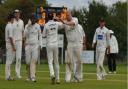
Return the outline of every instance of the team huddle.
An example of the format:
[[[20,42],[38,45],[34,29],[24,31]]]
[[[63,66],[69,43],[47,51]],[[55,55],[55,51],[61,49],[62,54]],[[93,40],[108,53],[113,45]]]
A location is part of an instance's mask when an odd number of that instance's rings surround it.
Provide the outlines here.
[[[6,41],[6,56],[5,75],[5,79],[8,80],[14,80],[11,76],[11,65],[13,62],[15,58],[16,60],[16,67],[15,65],[16,78],[18,79],[22,78],[20,72],[21,67],[21,63],[22,45],[24,45],[25,49],[26,64],[27,76],[27,81],[31,81],[36,82],[36,64],[38,57],[39,50],[43,49],[42,48],[42,38],[46,38],[46,46],[48,63],[50,74],[50,76],[52,84],[59,84],[60,82],[59,70],[58,51],[58,31],[60,30],[64,30],[67,40],[68,44],[67,45],[67,55],[65,59],[66,66],[65,69],[65,81],[68,82],[82,82],[83,80],[83,72],[82,74],[83,69],[83,65],[81,57],[83,49],[84,48],[86,48],[86,37],[84,31],[82,27],[79,23],[77,18],[72,16],[70,11],[67,11],[66,18],[66,20],[62,20],[61,18],[57,17],[54,16],[53,13],[49,13],[48,16],[48,22],[45,24],[42,33],[40,26],[37,22],[36,17],[32,13],[27,23],[24,28],[24,23],[20,18],[20,11],[15,9],[14,13],[9,15],[8,18],[8,22],[5,29]],[[97,80],[101,80],[105,78],[106,74],[105,70],[103,66],[104,57],[106,49],[107,47],[108,51],[109,54],[110,50],[110,44],[109,31],[105,26],[104,21],[102,18],[99,23],[100,23],[100,27],[97,28],[94,36],[93,43],[92,47],[96,47],[96,52],[97,72]]]

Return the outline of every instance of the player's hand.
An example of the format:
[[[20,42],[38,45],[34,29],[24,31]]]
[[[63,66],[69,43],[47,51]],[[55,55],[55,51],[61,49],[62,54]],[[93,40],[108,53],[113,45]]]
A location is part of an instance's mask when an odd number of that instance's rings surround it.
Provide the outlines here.
[[[86,46],[85,47],[84,45],[83,50],[86,50]]]
[[[24,48],[27,44],[25,41],[23,44]]]
[[[54,17],[55,20],[59,21],[61,19],[58,17]]]
[[[83,46],[83,50],[86,50],[86,46],[84,42]]]
[[[14,46],[12,47],[14,52],[16,51],[16,48]]]
[[[43,47],[39,46],[38,50],[42,50],[42,48]]]
[[[92,45],[92,48],[94,48],[94,42]]]
[[[93,43],[92,46],[92,48],[96,48],[96,43]]]
[[[107,47],[108,53],[110,53],[110,46]]]

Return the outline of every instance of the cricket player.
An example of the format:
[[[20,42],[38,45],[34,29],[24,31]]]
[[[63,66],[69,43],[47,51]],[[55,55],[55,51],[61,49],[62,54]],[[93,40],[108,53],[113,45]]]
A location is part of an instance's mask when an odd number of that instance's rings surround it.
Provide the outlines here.
[[[118,43],[116,38],[114,34],[114,31],[110,30],[109,29],[110,37],[110,53],[107,53],[108,61],[108,66],[109,72],[107,72],[111,74],[112,73],[116,74],[116,58],[119,51]],[[108,49],[107,48],[107,50],[108,50]]]
[[[20,11],[19,10],[15,10],[14,12],[15,18],[13,25],[14,29],[14,34],[15,44],[16,48],[15,46],[16,50],[16,67],[15,65],[16,77],[17,79],[21,78],[20,71],[21,65],[21,61],[22,47],[22,40],[24,27],[24,23],[20,18]]]
[[[11,71],[11,67],[10,69],[12,62],[13,64],[15,52],[16,51],[15,47],[15,43],[13,42],[15,42],[13,38],[14,33],[13,32],[13,26],[14,18],[15,18],[13,14],[10,14],[8,17],[8,22],[5,29],[5,34],[6,48],[6,59],[5,72],[5,79],[8,80],[13,80],[13,78],[11,78],[11,72],[10,74]]]
[[[81,61],[82,59],[81,60],[81,56],[84,49],[85,51],[86,47],[86,38],[85,33],[82,26],[79,24],[78,25],[76,29],[77,40],[76,38],[77,41],[76,46],[77,49],[78,47],[79,53],[80,56],[79,57]],[[74,72],[75,76],[79,79],[79,82],[82,82],[83,80],[83,72],[82,74],[83,70],[83,65],[82,61],[81,62],[81,65],[78,65],[77,62],[77,58],[78,58],[75,54],[73,60],[74,58],[74,70],[75,74]],[[73,82],[77,82],[75,78],[71,81]]]
[[[36,20],[33,14],[32,15],[28,23],[25,27],[24,35],[25,41],[25,47],[26,61],[27,66],[26,67],[28,76],[27,81],[31,81],[36,82],[36,64],[38,57],[38,49],[39,51],[41,47],[42,49],[42,36],[41,32],[40,25],[36,23]]]
[[[105,22],[103,18],[101,18],[99,22],[99,26],[100,25],[96,30],[94,35],[92,47],[94,47],[92,48],[96,47],[96,57],[97,71],[97,80],[101,80],[105,79],[105,77],[107,74],[103,66],[104,59],[106,48],[107,48],[111,47],[109,45],[110,36],[109,35],[109,31],[105,26]]]
[[[77,75],[80,70],[81,72],[81,63],[80,52],[81,50],[78,46],[79,43],[77,39],[78,39],[77,36],[77,34],[79,34],[77,30],[78,23],[78,19],[74,17],[73,18],[70,11],[67,11],[66,17],[66,21],[61,21],[63,22],[66,35],[68,43],[67,48],[67,58],[65,59],[66,65],[66,71],[65,80],[66,82],[70,82],[71,80],[71,75],[73,70],[73,78],[78,82],[80,81]],[[77,59],[76,57],[77,61],[76,59],[76,67],[74,71],[74,67],[73,63],[75,60],[73,59],[76,55]]]
[[[59,22],[53,20],[54,16],[53,13],[49,13],[48,15],[48,19],[49,19],[47,23],[44,25],[43,36],[44,37],[46,37],[46,43],[47,55],[49,67],[50,73],[50,75],[52,83],[53,84],[57,83],[58,85],[60,82],[59,73],[59,69],[58,54],[58,30],[61,28],[62,24],[63,23]]]

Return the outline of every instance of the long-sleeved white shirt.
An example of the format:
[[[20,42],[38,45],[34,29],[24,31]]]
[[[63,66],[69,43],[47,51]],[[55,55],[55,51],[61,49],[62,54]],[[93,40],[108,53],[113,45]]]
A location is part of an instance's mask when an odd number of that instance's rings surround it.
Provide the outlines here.
[[[44,26],[43,35],[43,37],[46,37],[46,45],[49,46],[58,46],[58,30],[62,27],[62,23],[61,22],[57,22],[53,20],[48,21]]]
[[[118,43],[116,38],[113,34],[110,39],[110,53],[118,53],[119,52]]]
[[[25,39],[26,37],[26,44],[40,44],[38,45],[42,47],[42,36],[40,26],[40,25],[36,23],[33,25],[28,25],[28,23],[25,27],[24,34]]]
[[[13,38],[13,34],[14,36],[13,31],[13,24],[9,22],[8,22],[5,28],[5,41],[9,43],[10,43],[10,39],[8,38]]]
[[[95,33],[94,36],[93,40],[93,44],[96,43],[96,49],[100,50],[101,51],[105,51],[108,45],[109,46],[110,45],[109,41],[110,39],[109,30],[104,26],[101,30],[101,27],[99,27],[97,28]]]
[[[73,47],[72,43],[73,44],[77,42],[76,38],[77,39],[76,31],[78,24],[78,19],[74,17],[72,18],[72,22],[76,23],[75,24],[75,26],[64,25],[64,27],[67,39],[68,43],[68,45],[72,45]]]
[[[83,38],[85,37],[85,33],[82,26],[79,24],[78,25],[76,29],[76,34],[77,38],[76,36],[76,41],[81,44],[83,44]]]
[[[24,34],[22,34],[24,30],[24,23],[20,18],[17,22],[17,20],[14,20],[13,26],[14,30],[13,29],[14,33],[14,37],[15,41],[22,41],[22,35]]]

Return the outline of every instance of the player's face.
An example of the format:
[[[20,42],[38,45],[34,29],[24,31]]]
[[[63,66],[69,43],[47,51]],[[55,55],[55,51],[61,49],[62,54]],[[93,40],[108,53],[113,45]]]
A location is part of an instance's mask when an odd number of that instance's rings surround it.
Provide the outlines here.
[[[70,12],[69,11],[66,15],[67,21],[71,21],[72,17]]]
[[[15,13],[16,20],[17,19],[21,18],[20,17],[20,13]]]
[[[99,22],[99,24],[101,28],[105,26],[105,22]]]
[[[14,18],[11,18],[11,23],[15,22],[14,21]]]
[[[31,19],[32,24],[33,26],[36,22],[36,20],[35,19]]]

